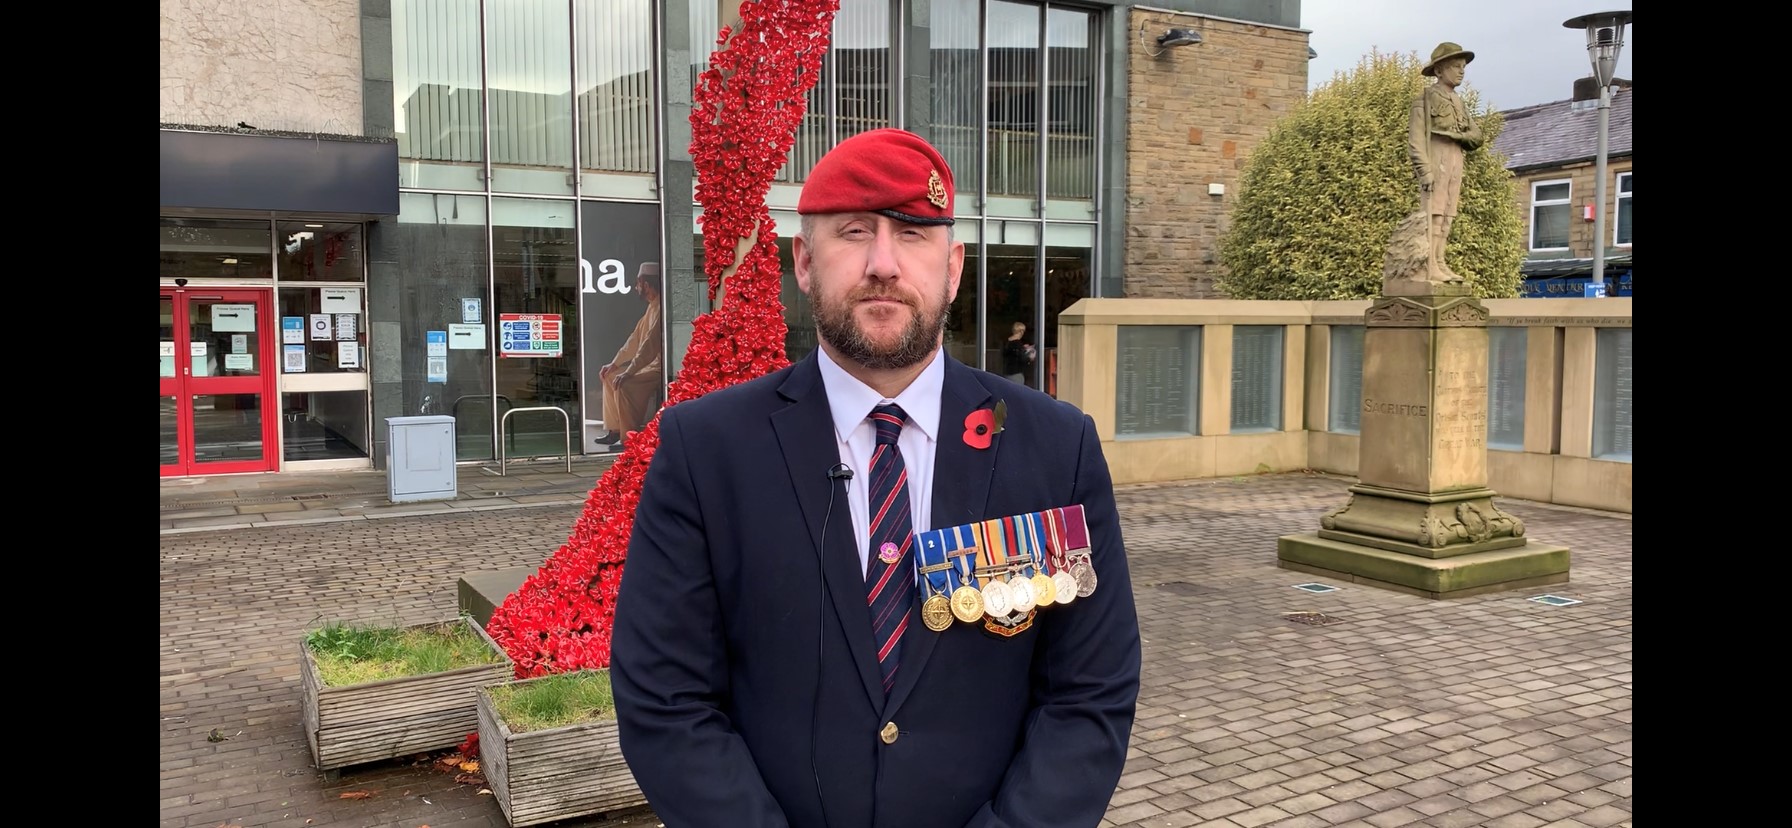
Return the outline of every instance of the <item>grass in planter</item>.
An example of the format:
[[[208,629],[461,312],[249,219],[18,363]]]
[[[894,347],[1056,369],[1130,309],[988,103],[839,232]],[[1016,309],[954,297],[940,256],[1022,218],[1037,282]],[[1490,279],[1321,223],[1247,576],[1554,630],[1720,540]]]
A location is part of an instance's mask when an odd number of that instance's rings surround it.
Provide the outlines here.
[[[494,685],[486,689],[495,710],[512,732],[519,733],[589,722],[614,719],[614,711],[609,672],[584,670],[549,675],[525,681]]]
[[[333,623],[307,633],[306,642],[315,657],[320,677],[326,686],[348,686],[386,679],[427,674],[465,667],[501,663],[502,657],[466,622],[407,628],[389,628]]]

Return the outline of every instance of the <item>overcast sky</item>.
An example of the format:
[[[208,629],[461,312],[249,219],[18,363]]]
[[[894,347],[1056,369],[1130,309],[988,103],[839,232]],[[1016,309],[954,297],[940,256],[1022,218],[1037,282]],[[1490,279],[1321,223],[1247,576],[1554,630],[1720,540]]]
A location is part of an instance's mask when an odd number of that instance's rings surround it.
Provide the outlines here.
[[[1301,0],[1301,27],[1311,31],[1309,43],[1319,56],[1309,62],[1309,88],[1314,88],[1353,68],[1369,51],[1417,53],[1422,62],[1441,41],[1452,41],[1477,54],[1466,70],[1466,85],[1477,90],[1484,105],[1500,110],[1571,98],[1574,79],[1591,75],[1584,31],[1565,28],[1562,21],[1589,13],[1631,9],[1631,0],[1315,0]],[[1634,28],[1627,26],[1615,76],[1632,80],[1631,61],[1634,45]]]

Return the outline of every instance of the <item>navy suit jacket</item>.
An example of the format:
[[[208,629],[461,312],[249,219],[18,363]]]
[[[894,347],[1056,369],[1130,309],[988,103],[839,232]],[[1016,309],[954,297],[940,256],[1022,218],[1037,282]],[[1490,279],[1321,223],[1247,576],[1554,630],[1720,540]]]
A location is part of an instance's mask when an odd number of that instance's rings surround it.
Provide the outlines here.
[[[1141,654],[1136,611],[1108,469],[1089,417],[1068,404],[946,357],[931,516],[932,528],[1081,503],[1085,510],[1098,586],[1092,595],[1038,610],[1031,628],[1007,638],[958,620],[938,634],[916,620],[907,627],[896,681],[887,700],[883,694],[845,485],[827,475],[840,458],[816,356],[782,370],[669,408],[662,412],[660,442],[645,478],[615,613],[611,668],[623,756],[657,815],[669,828],[960,828],[1092,828],[1102,819],[1123,766],[1137,699]],[[981,450],[961,439],[967,414],[1007,401],[1006,428]],[[897,726],[894,742],[879,737],[888,722]]]

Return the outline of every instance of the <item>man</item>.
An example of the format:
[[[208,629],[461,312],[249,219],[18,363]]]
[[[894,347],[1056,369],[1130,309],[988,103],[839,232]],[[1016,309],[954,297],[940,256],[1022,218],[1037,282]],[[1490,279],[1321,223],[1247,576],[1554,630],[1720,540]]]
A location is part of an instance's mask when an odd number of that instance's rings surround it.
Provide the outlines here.
[[[607,434],[595,441],[601,444],[620,445],[626,433],[640,429],[651,416],[650,404],[662,387],[662,357],[664,348],[661,330],[660,276],[658,262],[640,265],[634,289],[648,305],[628,338],[611,361],[598,370],[603,390],[603,417]]]
[[[1452,223],[1458,212],[1465,153],[1481,146],[1484,140],[1480,126],[1469,114],[1455,90],[1463,81],[1466,65],[1475,55],[1454,43],[1446,42],[1437,46],[1420,73],[1437,79],[1413,100],[1409,113],[1408,151],[1419,183],[1421,209],[1430,216],[1429,239],[1432,281],[1461,282],[1462,278],[1445,265],[1444,253]]]
[[[1018,320],[1012,323],[1011,332],[1002,349],[1003,373],[1006,378],[1014,382],[1022,384],[1027,384],[1026,374],[1036,359],[1036,350],[1032,344],[1025,341],[1026,323]]]
[[[646,474],[617,605],[611,667],[623,755],[661,822],[670,828],[959,828],[1092,828],[1102,819],[1124,762],[1139,686],[1140,638],[1110,477],[1090,418],[1071,406],[958,363],[942,351],[942,325],[961,278],[965,246],[951,237],[953,177],[937,151],[913,133],[884,128],[847,138],[816,164],[798,202],[803,229],[793,240],[795,275],[814,312],[821,348],[788,368],[669,408],[662,414],[659,446]],[[937,631],[921,621],[913,533],[1076,504],[1083,507],[1099,587],[1069,603],[1002,618],[974,616]]]

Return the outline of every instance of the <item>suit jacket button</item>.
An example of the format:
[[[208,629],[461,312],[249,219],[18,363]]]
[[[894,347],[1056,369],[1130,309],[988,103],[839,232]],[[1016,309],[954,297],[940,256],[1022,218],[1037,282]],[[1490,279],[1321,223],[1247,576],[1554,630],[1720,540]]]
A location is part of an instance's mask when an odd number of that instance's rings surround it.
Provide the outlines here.
[[[893,722],[888,722],[882,729],[880,733],[880,738],[884,744],[892,744],[896,742],[898,737],[898,730],[897,725]]]

